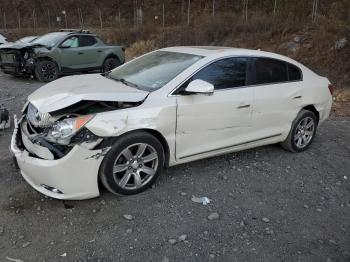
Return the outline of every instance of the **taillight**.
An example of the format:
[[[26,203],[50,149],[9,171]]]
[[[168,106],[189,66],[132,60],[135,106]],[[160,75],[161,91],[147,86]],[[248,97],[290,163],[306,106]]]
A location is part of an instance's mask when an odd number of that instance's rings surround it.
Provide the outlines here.
[[[333,84],[329,84],[328,87],[331,94],[332,95],[333,95],[336,88]]]

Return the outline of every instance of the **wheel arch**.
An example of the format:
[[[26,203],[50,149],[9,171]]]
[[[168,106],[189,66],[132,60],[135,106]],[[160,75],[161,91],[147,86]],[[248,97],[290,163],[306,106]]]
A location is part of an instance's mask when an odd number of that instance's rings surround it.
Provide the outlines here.
[[[104,58],[102,62],[103,64],[106,60],[106,59],[110,58],[114,58],[118,59],[118,60],[120,63],[121,65],[123,61],[122,60],[117,54],[113,53],[108,53]]]
[[[36,58],[36,62],[42,61],[46,61],[48,60],[55,63],[59,69],[59,71],[61,71],[61,67],[59,63],[53,58],[49,56],[41,56]]]
[[[164,165],[167,169],[169,167],[170,155],[170,149],[167,141],[163,135],[158,131],[154,129],[142,128],[140,129],[132,130],[124,133],[119,136],[115,137],[108,138],[100,145],[97,147],[104,147],[113,145],[113,144],[117,139],[121,139],[126,135],[133,133],[140,132],[145,132],[155,137],[162,145],[164,151],[165,157]]]
[[[320,118],[320,114],[319,112],[314,105],[310,104],[312,105],[309,105],[305,106],[301,109],[304,110],[302,109],[307,110],[312,112],[316,115],[317,121],[318,123]]]

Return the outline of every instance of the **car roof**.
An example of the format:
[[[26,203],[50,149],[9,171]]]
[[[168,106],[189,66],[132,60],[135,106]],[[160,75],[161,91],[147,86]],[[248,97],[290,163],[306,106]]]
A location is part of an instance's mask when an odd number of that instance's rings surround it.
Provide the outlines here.
[[[228,47],[214,46],[178,46],[174,47],[170,47],[161,49],[160,50],[164,51],[173,52],[184,53],[202,56],[207,57],[211,56],[215,57],[236,56],[244,56],[265,57],[272,58],[286,61],[297,65],[302,66],[300,63],[288,57],[281,55],[275,53],[258,50],[239,48]]]

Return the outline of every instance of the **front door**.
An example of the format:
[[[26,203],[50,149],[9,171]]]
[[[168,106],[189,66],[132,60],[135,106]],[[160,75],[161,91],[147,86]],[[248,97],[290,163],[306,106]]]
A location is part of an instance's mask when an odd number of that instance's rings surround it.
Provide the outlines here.
[[[253,88],[246,87],[247,58],[227,58],[214,62],[198,72],[177,92],[177,117],[176,140],[176,155],[177,159],[183,159],[201,154],[210,153],[217,150],[222,150],[249,141],[252,129]],[[197,79],[201,79],[214,85],[214,94],[210,96],[199,94],[186,94],[183,90],[189,82]]]

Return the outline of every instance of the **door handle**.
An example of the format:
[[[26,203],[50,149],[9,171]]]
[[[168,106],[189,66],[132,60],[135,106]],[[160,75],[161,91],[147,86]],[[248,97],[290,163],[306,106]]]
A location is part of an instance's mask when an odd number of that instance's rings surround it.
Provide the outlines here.
[[[79,55],[85,54],[82,52],[78,52],[78,56]]]
[[[236,107],[239,109],[248,108],[251,106],[248,104],[247,105],[243,105]]]
[[[100,53],[104,51],[101,50],[96,51]]]
[[[295,100],[296,99],[301,99],[302,98],[301,94],[300,96],[296,96],[292,98]]]

